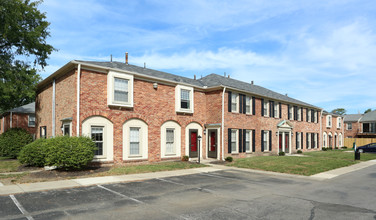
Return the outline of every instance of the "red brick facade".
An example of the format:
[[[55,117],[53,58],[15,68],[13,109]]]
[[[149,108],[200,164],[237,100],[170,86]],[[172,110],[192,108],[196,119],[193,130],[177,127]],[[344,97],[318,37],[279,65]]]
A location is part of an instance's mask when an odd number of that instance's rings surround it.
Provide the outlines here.
[[[327,136],[326,137],[326,140],[321,140],[323,141],[322,143],[323,147],[331,147],[333,148],[338,147],[342,147],[344,143],[345,134],[344,133],[344,125],[345,127],[344,121],[342,116],[337,115],[329,113],[324,113],[322,119],[323,137]],[[331,123],[328,123],[328,120],[331,120]],[[340,120],[340,123],[338,123],[338,120]]]
[[[30,134],[35,135],[36,133],[36,127],[34,126],[29,126],[29,114],[17,113],[11,113],[13,114],[7,113],[0,119],[0,135],[11,128],[22,128],[29,132]],[[12,123],[10,119],[10,118],[12,114]]]
[[[228,88],[224,96],[224,105],[222,107],[223,87],[214,88],[209,91],[201,88],[194,88],[194,113],[177,113],[175,107],[175,84],[161,80],[153,80],[141,77],[135,75],[133,83],[133,107],[122,107],[108,105],[107,70],[92,70],[82,65],[80,76],[80,86],[79,127],[81,136],[83,129],[83,124],[88,119],[94,116],[100,116],[109,120],[113,125],[113,160],[108,162],[121,163],[138,161],[136,160],[128,161],[123,158],[123,124],[131,119],[138,119],[146,123],[148,128],[148,151],[147,160],[152,162],[163,160],[161,149],[161,126],[168,121],[173,121],[181,126],[181,154],[176,157],[171,157],[167,159],[179,159],[188,151],[187,147],[186,129],[188,125],[194,122],[200,125],[203,131],[201,144],[202,148],[202,157],[207,159],[208,149],[208,129],[218,129],[218,159],[222,159],[222,147],[224,150],[224,156],[243,157],[263,154],[261,147],[261,130],[271,130],[272,150],[265,154],[278,154],[278,124],[286,120],[292,127],[291,134],[291,153],[297,152],[295,138],[296,132],[303,132],[302,152],[307,150],[305,139],[307,132],[317,134],[318,142],[317,149],[321,148],[320,109],[313,109],[317,114],[317,122],[306,122],[306,116],[307,106],[300,106],[303,110],[303,121],[288,120],[288,105],[295,104],[281,102],[282,118],[273,118],[261,116],[262,97],[255,96],[255,115],[228,112]],[[52,136],[52,112],[53,81],[55,77],[55,136],[62,134],[62,119],[71,118],[71,128],[73,137],[77,135],[77,65],[72,65],[71,69],[62,71],[48,78],[41,83],[37,92],[36,105],[37,127],[46,126],[48,137]],[[228,146],[229,138],[228,129],[249,129],[254,130],[255,153],[228,153]],[[222,113],[224,113],[224,123],[222,132]],[[153,87],[157,82],[157,88]],[[40,137],[39,131],[36,136]],[[273,100],[277,103],[281,101]]]

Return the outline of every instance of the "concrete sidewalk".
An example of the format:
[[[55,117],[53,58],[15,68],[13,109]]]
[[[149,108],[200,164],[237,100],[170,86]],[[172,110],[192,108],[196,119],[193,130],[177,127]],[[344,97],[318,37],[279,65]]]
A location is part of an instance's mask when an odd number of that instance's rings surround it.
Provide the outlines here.
[[[331,179],[338,176],[374,165],[376,165],[376,160],[370,160],[346,167],[344,167],[310,176],[304,176],[291,174],[287,174],[274,172],[231,167],[222,165],[206,164],[211,166],[209,167],[179,170],[137,174],[123,175],[114,176],[96,177],[66,180],[31,183],[0,186],[0,195],[6,195],[30,192],[42,191],[56,189],[60,189],[85,186],[123,182],[140,181],[150,179],[171,177],[174,176],[179,176],[202,173],[219,171],[222,170],[239,170],[247,172],[287,177],[294,178],[300,178],[316,180],[324,180]]]

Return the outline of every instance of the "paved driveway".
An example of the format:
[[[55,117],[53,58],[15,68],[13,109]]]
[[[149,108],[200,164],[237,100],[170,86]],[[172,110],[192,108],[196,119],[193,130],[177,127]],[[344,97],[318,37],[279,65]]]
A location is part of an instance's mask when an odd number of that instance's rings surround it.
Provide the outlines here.
[[[376,165],[354,172],[326,181],[317,181],[301,178],[293,178],[252,173],[236,170],[225,170],[216,172],[174,177],[137,182],[102,185],[87,187],[12,195],[0,197],[0,218],[7,219],[129,219],[342,219],[376,219],[376,193],[374,189],[376,185]]]

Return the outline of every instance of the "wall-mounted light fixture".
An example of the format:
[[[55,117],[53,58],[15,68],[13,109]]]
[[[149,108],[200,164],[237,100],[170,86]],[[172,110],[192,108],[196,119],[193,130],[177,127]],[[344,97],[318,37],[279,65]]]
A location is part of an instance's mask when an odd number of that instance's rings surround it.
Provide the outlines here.
[[[153,88],[156,89],[158,88],[158,83],[153,83]]]

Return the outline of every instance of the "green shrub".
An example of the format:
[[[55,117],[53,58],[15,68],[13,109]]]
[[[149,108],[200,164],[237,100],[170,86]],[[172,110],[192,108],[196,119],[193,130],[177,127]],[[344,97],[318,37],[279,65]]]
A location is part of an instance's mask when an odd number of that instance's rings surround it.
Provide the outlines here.
[[[182,161],[188,161],[189,160],[189,156],[185,156],[187,155],[183,156],[182,157]]]
[[[335,147],[335,149],[338,149],[338,147]]]
[[[225,161],[230,162],[232,162],[233,161],[233,157],[229,156],[225,158]]]
[[[324,147],[323,146],[322,151],[327,151],[329,149]]]
[[[297,154],[302,154],[302,152],[303,151],[299,150],[298,149]]]
[[[40,167],[45,165],[45,159],[48,141],[51,139],[37,139],[37,140],[23,147],[19,154],[18,159],[20,163],[32,166],[36,166]]]
[[[340,148],[344,149],[348,149],[347,148],[346,146],[344,146]]]
[[[25,130],[21,128],[11,128],[5,132],[1,135],[0,136],[0,156],[5,156],[13,158],[17,158],[18,155],[22,148],[33,141],[32,135],[30,134]]]
[[[279,152],[279,156],[285,156],[285,152]]]
[[[94,150],[96,150],[95,143],[88,137],[76,137],[62,136],[49,139],[48,140],[47,148],[46,152],[45,165],[50,166],[56,166],[59,168],[69,169],[76,168],[81,168],[85,166],[94,159]]]

